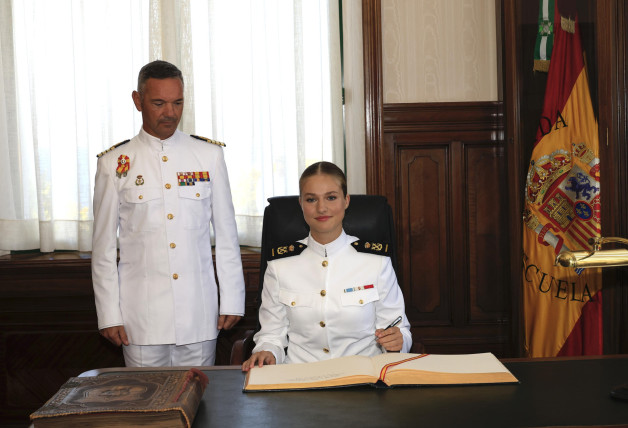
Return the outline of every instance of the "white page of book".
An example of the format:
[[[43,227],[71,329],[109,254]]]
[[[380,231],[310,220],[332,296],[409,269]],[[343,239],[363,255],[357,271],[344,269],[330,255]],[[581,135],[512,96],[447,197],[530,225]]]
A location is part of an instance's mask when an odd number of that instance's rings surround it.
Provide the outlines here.
[[[452,355],[430,354],[420,358],[394,366],[389,368],[389,371],[397,370],[404,370],[408,369],[448,373],[490,373],[509,372],[503,364],[491,353],[480,353],[476,354],[460,354]],[[392,357],[394,354],[383,354],[372,358],[381,366],[392,362],[401,360],[405,357],[412,357],[414,354],[396,354],[397,358]]]
[[[379,370],[374,374],[370,357],[356,356],[350,356],[330,360],[308,363],[303,363],[272,365],[263,366],[262,368],[254,367],[251,371],[249,378],[249,384],[256,384],[260,385],[286,383],[304,383],[322,381],[350,376],[360,375],[373,376],[377,377],[379,374]]]

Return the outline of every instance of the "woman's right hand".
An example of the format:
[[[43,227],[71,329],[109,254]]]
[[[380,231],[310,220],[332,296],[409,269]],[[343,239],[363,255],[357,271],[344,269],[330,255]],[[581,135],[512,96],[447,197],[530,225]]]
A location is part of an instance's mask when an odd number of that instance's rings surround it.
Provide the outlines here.
[[[271,365],[276,364],[276,360],[274,354],[268,351],[261,351],[255,353],[247,360],[242,364],[242,371],[247,372],[252,368],[256,366],[262,367],[264,364]]]

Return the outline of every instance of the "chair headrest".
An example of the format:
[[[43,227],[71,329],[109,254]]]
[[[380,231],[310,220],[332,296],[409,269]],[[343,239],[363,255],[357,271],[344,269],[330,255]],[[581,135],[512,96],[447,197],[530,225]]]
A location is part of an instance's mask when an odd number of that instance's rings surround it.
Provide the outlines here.
[[[346,211],[343,226],[346,233],[367,241],[382,242],[390,243],[395,241],[391,234],[395,232],[390,229],[391,211],[385,196],[375,195],[351,195],[349,207]],[[271,242],[265,243],[270,247],[296,241],[307,237],[309,228],[303,217],[302,211],[298,201],[298,196],[280,196],[267,199],[269,203],[265,210],[264,217],[264,234]]]

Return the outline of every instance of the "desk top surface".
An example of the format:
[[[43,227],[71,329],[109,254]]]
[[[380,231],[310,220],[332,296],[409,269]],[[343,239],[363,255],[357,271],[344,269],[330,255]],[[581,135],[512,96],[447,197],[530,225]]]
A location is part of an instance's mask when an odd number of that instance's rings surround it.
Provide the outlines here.
[[[351,426],[370,427],[423,425],[431,427],[446,426],[516,427],[551,426],[628,426],[628,401],[613,400],[609,391],[621,384],[628,383],[628,355],[615,358],[554,359],[532,360],[507,360],[503,362],[521,382],[515,385],[397,387],[390,389],[379,389],[368,386],[322,390],[242,393],[244,375],[239,368],[205,368],[210,380],[192,427],[253,427],[258,426],[291,427]],[[87,372],[83,375],[118,373],[132,369],[106,369]]]

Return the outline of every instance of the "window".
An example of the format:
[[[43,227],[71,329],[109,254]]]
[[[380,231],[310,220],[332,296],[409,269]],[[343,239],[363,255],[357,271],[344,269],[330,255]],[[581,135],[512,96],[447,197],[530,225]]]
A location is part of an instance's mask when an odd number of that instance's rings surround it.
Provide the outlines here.
[[[224,141],[241,245],[259,245],[262,213],[269,196],[298,193],[298,175],[308,164],[322,159],[342,163],[342,116],[338,46],[337,1],[203,0],[153,1],[22,0],[18,2],[3,2],[0,8],[2,62],[0,72],[0,126],[0,154],[0,172],[8,185],[0,188],[0,250],[91,250],[91,207],[97,153],[135,135],[141,127],[141,115],[136,112],[131,99],[140,66],[157,58],[173,62],[183,71],[186,84],[186,106],[180,130]]]

